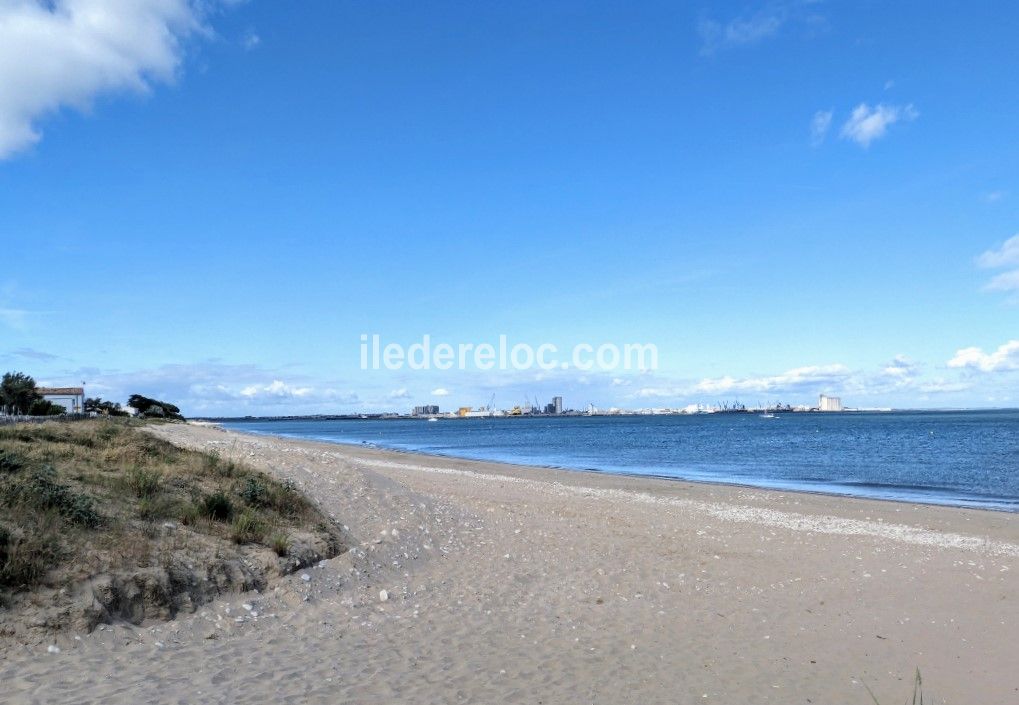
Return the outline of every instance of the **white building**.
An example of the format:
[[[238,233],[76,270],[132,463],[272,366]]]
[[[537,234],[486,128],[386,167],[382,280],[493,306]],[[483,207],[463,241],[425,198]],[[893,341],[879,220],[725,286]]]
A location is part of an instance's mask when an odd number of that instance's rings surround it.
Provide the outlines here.
[[[818,407],[821,412],[839,412],[843,411],[843,406],[840,397],[833,397],[822,394],[819,397],[819,403]]]
[[[67,413],[83,413],[84,409],[84,389],[80,387],[50,388],[45,387],[37,387],[36,392],[45,400],[64,407]]]

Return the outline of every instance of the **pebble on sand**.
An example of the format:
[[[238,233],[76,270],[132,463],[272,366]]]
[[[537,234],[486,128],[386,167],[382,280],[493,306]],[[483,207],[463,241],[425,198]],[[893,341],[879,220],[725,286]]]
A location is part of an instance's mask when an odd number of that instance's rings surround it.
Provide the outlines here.
[[[59,654],[61,650],[58,646],[50,644],[47,648],[47,652],[51,654]]]
[[[379,601],[384,602],[388,601],[389,597],[388,591],[383,589],[379,593]]]

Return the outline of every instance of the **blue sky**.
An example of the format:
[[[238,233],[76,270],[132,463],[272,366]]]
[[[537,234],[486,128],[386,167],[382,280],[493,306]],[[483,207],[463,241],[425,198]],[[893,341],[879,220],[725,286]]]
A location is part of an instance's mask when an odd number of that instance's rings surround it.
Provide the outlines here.
[[[87,383],[89,393],[122,401],[132,391],[175,400],[190,414],[319,413],[487,403],[493,392],[500,407],[562,393],[568,406],[660,407],[731,400],[811,403],[819,392],[840,394],[853,406],[1015,406],[1019,395],[1019,225],[1019,159],[1015,35],[1019,11],[1012,3],[610,3],[234,2],[196,6],[182,0],[126,2],[0,0],[0,236],[6,265],[0,271],[0,367],[27,371],[46,384]],[[452,343],[510,340],[538,344],[651,342],[660,350],[659,370],[649,372],[363,371],[358,364],[361,333],[408,345],[426,335]]]

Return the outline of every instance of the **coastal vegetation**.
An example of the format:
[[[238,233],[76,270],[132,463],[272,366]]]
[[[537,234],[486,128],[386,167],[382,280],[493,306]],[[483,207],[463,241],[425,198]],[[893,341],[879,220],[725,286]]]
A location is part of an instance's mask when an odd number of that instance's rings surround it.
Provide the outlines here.
[[[0,380],[0,411],[7,413],[26,415],[53,415],[64,413],[65,409],[44,399],[38,392],[35,380],[30,376],[21,372],[6,372]]]
[[[128,406],[134,409],[139,416],[147,418],[153,418],[173,420],[183,420],[180,410],[177,406],[171,403],[150,398],[137,394],[132,394],[128,400]]]
[[[122,417],[126,417],[131,414],[124,410],[119,402],[106,401],[99,397],[94,398],[86,398],[84,404],[84,411],[89,414]]]
[[[143,431],[146,422],[126,419],[95,419],[69,423],[17,424],[0,428],[0,615],[4,612],[0,636],[26,636],[31,632],[67,628],[90,630],[100,623],[121,619],[136,623],[152,618],[171,618],[180,610],[190,610],[223,592],[262,588],[272,578],[343,552],[339,528],[292,485],[217,455],[180,449]]]

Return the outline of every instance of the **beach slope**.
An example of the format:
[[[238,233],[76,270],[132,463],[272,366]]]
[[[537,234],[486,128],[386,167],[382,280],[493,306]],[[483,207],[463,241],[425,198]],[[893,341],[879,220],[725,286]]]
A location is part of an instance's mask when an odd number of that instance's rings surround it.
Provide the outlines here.
[[[481,703],[871,703],[868,686],[882,703],[898,703],[909,697],[916,668],[924,674],[925,693],[944,703],[1013,703],[1019,701],[1019,659],[1015,652],[1019,518],[1011,514],[492,464],[227,432],[215,427],[177,424],[155,427],[152,432],[180,446],[219,452],[294,482],[344,526],[353,546],[346,554],[282,580],[275,588],[209,604],[196,614],[142,627],[118,626],[58,641],[59,653],[47,653],[47,645],[7,646],[1,662],[2,702]]]

